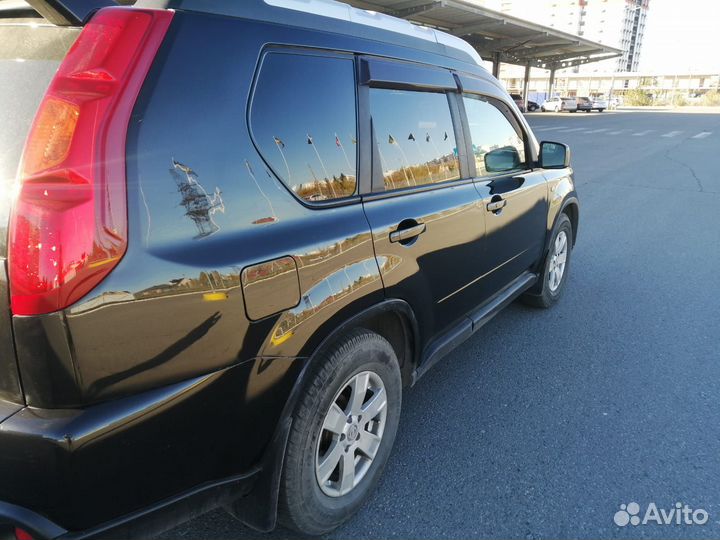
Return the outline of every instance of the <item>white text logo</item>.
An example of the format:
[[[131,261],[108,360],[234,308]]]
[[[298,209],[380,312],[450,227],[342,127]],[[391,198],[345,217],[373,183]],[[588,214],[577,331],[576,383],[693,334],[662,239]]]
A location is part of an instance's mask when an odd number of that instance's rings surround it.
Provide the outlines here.
[[[678,502],[671,509],[660,508],[653,502],[649,503],[641,518],[641,509],[638,503],[633,502],[620,505],[620,510],[616,512],[613,519],[616,525],[623,527],[629,525],[637,526],[652,523],[659,525],[703,525],[708,522],[709,517],[707,511],[703,509],[693,509],[689,505]]]

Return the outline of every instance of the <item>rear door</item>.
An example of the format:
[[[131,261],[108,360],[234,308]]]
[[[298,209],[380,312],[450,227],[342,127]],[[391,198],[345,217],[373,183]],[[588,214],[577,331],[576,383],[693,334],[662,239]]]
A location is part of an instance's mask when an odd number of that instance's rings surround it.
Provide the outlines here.
[[[15,178],[26,138],[38,106],[58,66],[81,30],[73,27],[61,27],[51,24],[28,6],[20,2],[0,2],[0,336],[0,400],[22,401],[21,393],[12,338],[5,258],[7,254],[7,232]]]
[[[476,187],[482,199],[482,206],[486,223],[486,255],[482,261],[482,293],[485,299],[491,296],[525,271],[533,268],[540,259],[546,232],[547,210],[547,184],[541,171],[532,169],[532,159],[529,141],[520,121],[515,117],[510,107],[499,99],[478,93],[469,92],[467,86],[462,98],[462,107],[466,115],[473,158],[470,164]]]
[[[441,332],[477,305],[481,297],[476,281],[478,269],[483,263],[483,245],[485,234],[484,210],[465,161],[463,132],[459,120],[458,95],[455,80],[449,71],[381,61],[362,61],[360,109],[366,111],[366,117],[371,124],[373,165],[372,194],[364,196],[364,208],[373,233],[373,240],[387,296],[405,300],[413,307],[421,327],[421,335],[427,339]]]

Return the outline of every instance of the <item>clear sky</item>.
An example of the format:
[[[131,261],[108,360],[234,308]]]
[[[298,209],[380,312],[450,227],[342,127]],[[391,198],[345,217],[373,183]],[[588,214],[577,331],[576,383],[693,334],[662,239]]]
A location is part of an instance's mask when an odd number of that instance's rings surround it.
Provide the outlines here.
[[[640,58],[640,71],[682,72],[697,71],[720,72],[720,0],[650,0],[646,31]]]

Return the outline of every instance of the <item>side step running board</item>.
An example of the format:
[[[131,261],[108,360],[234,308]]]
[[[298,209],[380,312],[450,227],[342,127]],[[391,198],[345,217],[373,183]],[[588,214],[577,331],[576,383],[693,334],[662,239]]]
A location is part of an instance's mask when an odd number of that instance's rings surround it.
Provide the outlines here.
[[[537,274],[526,271],[497,293],[481,306],[462,319],[446,333],[434,341],[427,349],[418,367],[414,370],[412,378],[412,385],[441,359],[463,342],[488,322],[503,309],[524,292],[535,284],[538,278]]]

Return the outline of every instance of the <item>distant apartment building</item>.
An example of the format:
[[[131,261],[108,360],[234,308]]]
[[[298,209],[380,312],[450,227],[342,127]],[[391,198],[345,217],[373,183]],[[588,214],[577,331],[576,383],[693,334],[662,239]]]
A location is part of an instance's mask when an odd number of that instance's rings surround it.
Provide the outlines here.
[[[488,8],[544,25],[600,43],[621,49],[624,53],[619,58],[587,64],[570,69],[576,73],[609,72],[632,72],[638,70],[641,50],[650,0],[472,0]]]

